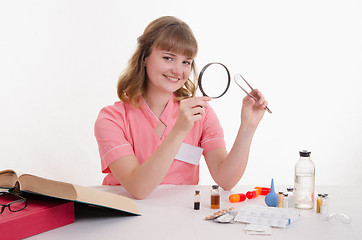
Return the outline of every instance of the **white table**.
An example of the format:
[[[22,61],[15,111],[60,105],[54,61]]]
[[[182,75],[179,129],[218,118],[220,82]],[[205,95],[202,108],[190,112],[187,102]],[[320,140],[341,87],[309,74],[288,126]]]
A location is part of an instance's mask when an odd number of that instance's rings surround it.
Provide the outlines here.
[[[180,186],[164,185],[159,187],[143,200],[134,200],[142,216],[119,216],[81,217],[73,224],[49,231],[32,237],[32,239],[140,239],[165,239],[169,240],[178,239],[256,239],[264,238],[271,239],[318,239],[339,240],[362,239],[362,222],[361,217],[362,211],[361,202],[362,192],[360,188],[351,186],[347,187],[317,186],[316,192],[329,193],[329,212],[343,213],[352,218],[352,224],[346,224],[338,221],[334,222],[326,222],[321,215],[316,213],[312,210],[300,210],[301,219],[285,228],[273,228],[270,236],[247,235],[244,230],[246,223],[224,224],[203,220],[217,210],[210,209],[210,194],[211,186]],[[264,202],[264,195],[241,203],[230,203],[228,199],[230,194],[239,192],[244,194],[255,186],[237,186],[231,191],[221,190],[221,209],[232,207],[239,208],[246,205],[253,205],[266,206]],[[127,192],[120,186],[102,186],[97,188],[106,191],[128,196]],[[201,190],[201,209],[197,211],[193,209],[194,195],[195,190]],[[276,191],[285,191],[285,187],[276,186]]]

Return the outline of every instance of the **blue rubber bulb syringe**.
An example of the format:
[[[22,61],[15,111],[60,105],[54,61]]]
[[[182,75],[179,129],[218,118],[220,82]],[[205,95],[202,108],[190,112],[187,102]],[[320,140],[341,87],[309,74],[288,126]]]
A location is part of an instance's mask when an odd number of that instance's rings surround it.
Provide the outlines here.
[[[266,205],[270,207],[276,207],[278,204],[278,196],[275,192],[274,187],[274,182],[273,177],[271,181],[271,186],[269,194],[266,195],[265,200]]]

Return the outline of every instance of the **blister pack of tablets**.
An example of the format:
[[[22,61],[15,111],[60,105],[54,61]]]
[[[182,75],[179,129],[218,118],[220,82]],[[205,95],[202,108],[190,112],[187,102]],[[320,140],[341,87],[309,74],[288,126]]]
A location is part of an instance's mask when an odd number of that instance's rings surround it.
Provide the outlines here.
[[[236,208],[232,207],[227,209],[223,209],[219,211],[218,211],[207,217],[205,217],[205,220],[212,220],[217,218],[235,209]]]
[[[255,206],[245,206],[240,209],[234,220],[234,221],[238,222],[255,224],[268,226],[285,228],[285,227],[298,220],[300,216],[298,211],[295,209],[277,208],[273,207]]]

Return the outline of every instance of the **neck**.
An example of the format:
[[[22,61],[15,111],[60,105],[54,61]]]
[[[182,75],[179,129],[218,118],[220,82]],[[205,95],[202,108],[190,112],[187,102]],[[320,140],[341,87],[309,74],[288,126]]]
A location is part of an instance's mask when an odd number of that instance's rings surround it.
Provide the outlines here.
[[[144,99],[148,106],[155,115],[159,118],[161,115],[166,106],[169,101],[172,94],[153,94],[147,93],[147,94],[143,96]]]

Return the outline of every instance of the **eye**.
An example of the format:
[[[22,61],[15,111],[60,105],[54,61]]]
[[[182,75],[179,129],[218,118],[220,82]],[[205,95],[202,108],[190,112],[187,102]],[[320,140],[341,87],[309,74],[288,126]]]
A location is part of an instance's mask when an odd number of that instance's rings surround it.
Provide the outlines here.
[[[163,59],[165,59],[167,61],[172,61],[173,59],[172,58],[168,56],[164,56]]]
[[[183,64],[187,65],[191,65],[191,63],[193,62],[189,61],[185,60],[187,61],[183,61]]]

